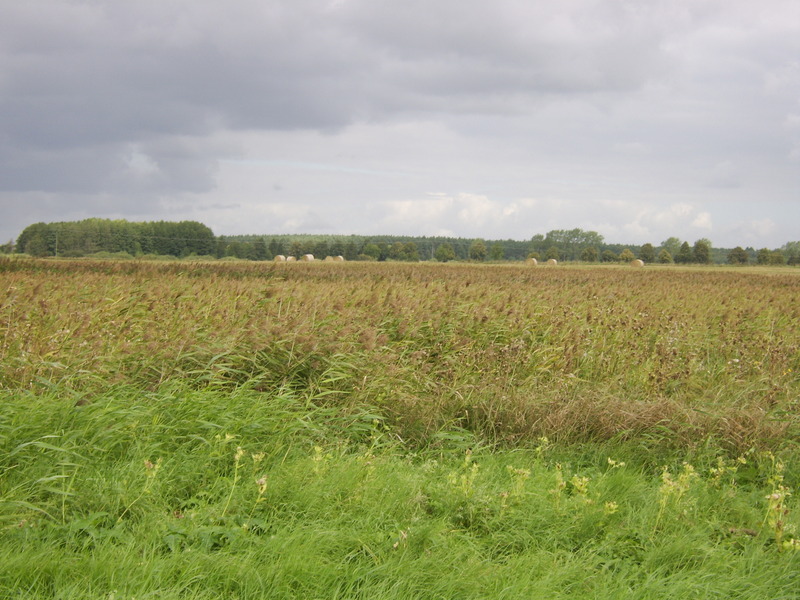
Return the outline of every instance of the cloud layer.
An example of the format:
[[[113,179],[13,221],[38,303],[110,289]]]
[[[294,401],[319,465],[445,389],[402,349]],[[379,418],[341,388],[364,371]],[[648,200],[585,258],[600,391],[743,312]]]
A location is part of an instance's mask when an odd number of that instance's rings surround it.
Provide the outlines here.
[[[550,229],[580,227],[599,231],[613,242],[657,243],[667,237],[710,238],[717,245],[775,246],[800,237],[800,105],[800,10],[794,0],[651,0],[568,0],[556,3],[499,1],[277,0],[268,1],[148,0],[106,3],[89,0],[33,0],[0,6],[0,198],[5,216],[0,235],[9,239],[31,222],[93,217],[201,219],[219,233],[311,232],[437,234],[523,239]]]

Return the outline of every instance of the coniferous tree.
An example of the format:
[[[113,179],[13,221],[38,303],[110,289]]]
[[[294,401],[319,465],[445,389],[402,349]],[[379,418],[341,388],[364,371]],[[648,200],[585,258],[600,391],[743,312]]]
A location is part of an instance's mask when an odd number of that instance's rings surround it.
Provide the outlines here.
[[[359,253],[357,244],[351,240],[345,245],[343,257],[348,261],[356,259]]]
[[[253,260],[259,261],[263,261],[270,258],[268,254],[268,249],[263,237],[259,237],[253,242],[251,255]]]

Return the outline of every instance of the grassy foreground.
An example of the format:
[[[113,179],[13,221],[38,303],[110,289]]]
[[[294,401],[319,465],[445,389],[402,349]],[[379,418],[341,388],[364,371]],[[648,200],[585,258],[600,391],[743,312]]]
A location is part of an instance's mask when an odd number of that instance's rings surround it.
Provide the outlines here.
[[[406,265],[288,265],[266,270],[237,265],[176,266],[18,261],[0,265],[0,403],[0,598],[795,598],[800,587],[797,476],[800,279],[793,271],[767,276],[757,271],[587,269]]]

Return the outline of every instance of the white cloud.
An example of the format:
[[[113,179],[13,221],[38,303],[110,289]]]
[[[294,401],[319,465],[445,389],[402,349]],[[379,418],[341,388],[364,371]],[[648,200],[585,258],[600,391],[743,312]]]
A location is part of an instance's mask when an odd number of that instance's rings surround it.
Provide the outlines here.
[[[634,241],[647,240],[652,238],[652,233],[650,229],[641,224],[638,218],[636,220],[624,224],[621,228],[622,232],[624,232],[624,239],[627,241]]]
[[[423,222],[440,219],[453,205],[453,199],[449,196],[428,198],[391,201],[384,203],[388,210],[387,221],[398,221],[410,223]]]
[[[686,225],[691,216],[695,212],[695,208],[691,204],[685,203],[675,203],[663,209],[656,205],[646,205],[639,208],[636,213],[637,215],[635,222],[641,227],[647,230],[664,230],[668,229],[677,230]]]
[[[768,218],[752,221],[750,224],[750,230],[759,237],[767,235],[771,233],[776,227],[775,222]]]
[[[125,160],[128,170],[135,176],[140,178],[147,179],[158,173],[161,170],[158,164],[151,156],[141,151],[137,146],[132,146],[128,155]]]
[[[490,201],[486,196],[464,193],[460,193],[455,199],[455,203],[459,207],[458,214],[459,219],[473,226],[486,224],[497,220],[498,216],[501,212],[497,203]]]
[[[691,223],[692,227],[701,229],[712,230],[712,221],[711,214],[706,211],[697,214]]]
[[[765,244],[763,240],[774,234],[778,229],[778,225],[771,218],[763,218],[744,221],[740,221],[732,227],[731,234],[737,241],[735,245],[757,247],[769,247],[774,248],[783,244]],[[787,239],[786,241],[792,241]]]
[[[688,216],[692,213],[694,209],[691,205],[683,203],[679,203],[671,206],[667,214],[674,217],[680,218],[684,218]]]

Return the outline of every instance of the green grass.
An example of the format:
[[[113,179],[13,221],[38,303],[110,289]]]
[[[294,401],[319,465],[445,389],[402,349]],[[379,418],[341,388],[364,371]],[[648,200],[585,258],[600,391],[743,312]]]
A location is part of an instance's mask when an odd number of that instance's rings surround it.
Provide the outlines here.
[[[535,269],[449,265],[302,265],[264,270],[247,265],[209,265],[17,261],[0,276],[0,481],[0,599],[398,598],[796,598],[800,583],[800,509],[796,499],[800,462],[797,407],[800,361],[799,278],[790,272],[646,269]]]
[[[501,450],[488,447],[463,430],[441,431],[432,446],[410,452],[369,408],[317,408],[309,397],[286,390],[264,394],[246,386],[227,392],[172,387],[147,393],[121,386],[81,406],[49,394],[5,394],[0,439],[1,496],[0,596],[19,598],[542,598],[565,597],[675,598],[679,597],[788,598],[797,592],[800,553],[777,545],[766,498],[777,486],[775,462],[769,455],[750,454],[738,461],[699,455],[695,474],[672,455],[667,480],[658,465],[629,446],[600,445],[560,448],[543,439],[534,447]],[[783,526],[787,531],[799,523],[791,497]]]

